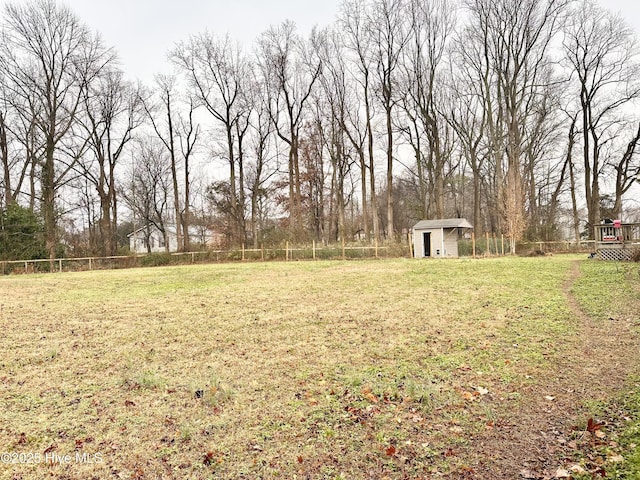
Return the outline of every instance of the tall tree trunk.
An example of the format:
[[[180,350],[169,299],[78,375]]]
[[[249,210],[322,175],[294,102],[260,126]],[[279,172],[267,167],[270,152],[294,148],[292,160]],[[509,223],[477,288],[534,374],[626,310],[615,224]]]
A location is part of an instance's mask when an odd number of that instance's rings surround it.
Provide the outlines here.
[[[45,243],[47,252],[50,259],[56,258],[57,235],[57,226],[55,206],[55,193],[56,195],[55,182],[54,152],[55,146],[54,141],[48,138],[45,150],[45,162],[43,166],[41,183],[42,197],[42,214],[44,222],[45,234]]]
[[[387,238],[392,241],[395,241],[394,215],[393,204],[393,137],[392,114],[390,104],[386,109],[386,129],[388,146],[387,144]]]
[[[361,192],[362,214],[362,227],[364,235],[365,240],[368,240],[370,237],[369,224],[369,212],[367,194],[367,168],[366,161],[363,149],[360,147],[359,152],[360,168]]]
[[[368,84],[368,73],[365,80],[364,94],[364,98],[366,114],[367,146],[369,165],[370,203],[371,214],[373,230],[373,237],[376,242],[380,242],[380,229],[378,207],[376,191],[375,158],[374,160],[374,140],[371,113],[371,109]]]
[[[3,168],[4,198],[4,203],[6,207],[13,203],[13,197],[11,183],[11,173],[10,171],[8,146],[4,114],[0,113],[0,162],[2,162]]]

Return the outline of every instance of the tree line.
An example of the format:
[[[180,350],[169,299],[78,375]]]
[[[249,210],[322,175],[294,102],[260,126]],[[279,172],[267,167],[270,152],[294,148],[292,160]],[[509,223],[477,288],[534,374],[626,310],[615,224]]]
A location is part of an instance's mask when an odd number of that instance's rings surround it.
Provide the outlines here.
[[[518,240],[552,240],[566,235],[593,237],[593,227],[605,216],[621,216],[624,196],[640,172],[636,149],[640,139],[638,53],[635,34],[620,16],[589,0],[462,0],[455,5],[445,0],[345,0],[332,25],[316,28],[305,39],[290,20],[267,28],[250,47],[211,32],[195,33],[168,51],[168,73],[156,75],[153,86],[129,81],[112,50],[65,5],[52,0],[7,3],[2,14],[0,52],[0,208],[19,205],[42,220],[46,254],[53,259],[62,244],[73,253],[116,254],[122,225],[175,229],[181,250],[191,249],[189,232],[198,224],[224,233],[228,245],[315,240],[328,243],[338,240],[396,241],[419,219],[468,217],[477,233],[505,234],[513,251]]]

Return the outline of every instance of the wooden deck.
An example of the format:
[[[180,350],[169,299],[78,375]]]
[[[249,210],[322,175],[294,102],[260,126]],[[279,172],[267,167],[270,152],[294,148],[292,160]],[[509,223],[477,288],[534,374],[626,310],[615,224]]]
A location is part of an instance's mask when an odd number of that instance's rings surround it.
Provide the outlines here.
[[[618,224],[610,223],[606,223],[595,226],[596,238],[596,247],[598,258],[605,260],[617,260],[615,261],[631,260],[635,253],[640,250],[640,223],[622,223]]]

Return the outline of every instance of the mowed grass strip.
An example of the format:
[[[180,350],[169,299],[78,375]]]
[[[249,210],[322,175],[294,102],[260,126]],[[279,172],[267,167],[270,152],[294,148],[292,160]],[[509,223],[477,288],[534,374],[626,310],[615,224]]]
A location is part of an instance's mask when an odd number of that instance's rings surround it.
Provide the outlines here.
[[[563,337],[574,334],[576,327],[561,288],[574,257],[434,261],[388,260],[381,261],[262,263],[171,267],[0,278],[0,443],[7,452],[39,454],[44,462],[0,464],[1,478],[286,478],[403,478],[465,468],[457,448],[472,443],[474,434],[499,420],[503,406],[521,401],[520,392],[543,377],[563,350]]]

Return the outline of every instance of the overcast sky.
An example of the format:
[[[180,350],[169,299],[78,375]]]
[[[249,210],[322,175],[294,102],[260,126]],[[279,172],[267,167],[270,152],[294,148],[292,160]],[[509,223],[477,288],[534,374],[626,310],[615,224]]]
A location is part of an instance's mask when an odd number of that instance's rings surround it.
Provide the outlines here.
[[[92,0],[66,0],[66,2],[88,26],[102,34],[105,44],[116,48],[124,70],[131,79],[138,78],[148,83],[152,82],[153,74],[168,71],[166,53],[177,42],[188,39],[189,35],[208,30],[220,35],[228,33],[249,49],[257,36],[271,25],[276,25],[287,19],[295,20],[301,34],[306,36],[314,25],[325,26],[333,22],[343,0],[110,0],[106,1]],[[636,32],[640,32],[640,0],[600,0],[601,6],[621,12],[626,20],[635,28]],[[8,0],[0,0],[1,6]]]
[[[276,25],[287,19],[295,21],[303,35],[308,35],[314,25],[324,26],[332,23],[339,9],[340,0],[114,0],[103,1],[89,0],[66,0],[66,4],[70,6],[87,25],[101,33],[106,44],[115,47],[118,52],[125,71],[132,79],[136,77],[150,83],[155,73],[168,70],[166,54],[177,42],[188,39],[190,35],[208,30],[222,36],[228,33],[248,50],[257,36],[271,25]]]

